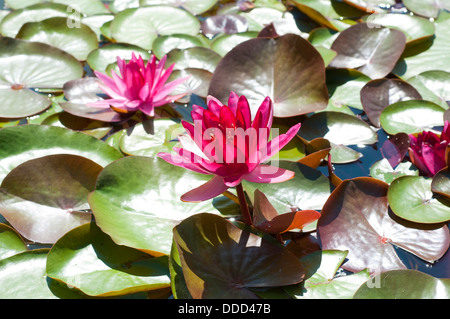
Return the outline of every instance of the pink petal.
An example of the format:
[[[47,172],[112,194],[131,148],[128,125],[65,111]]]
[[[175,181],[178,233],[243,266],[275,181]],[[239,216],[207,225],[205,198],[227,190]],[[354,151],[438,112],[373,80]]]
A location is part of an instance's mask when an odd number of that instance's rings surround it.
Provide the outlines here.
[[[245,96],[243,96],[243,95],[239,97],[237,108],[240,112],[241,113],[245,123],[245,129],[249,128],[251,125],[252,120],[251,117],[251,113],[248,101]]]
[[[269,159],[278,152],[288,143],[293,139],[299,130],[301,126],[301,123],[297,123],[299,124],[295,125],[288,130],[285,134],[282,134],[274,138],[268,143],[266,148],[265,151],[268,154],[262,154],[263,158],[262,156],[261,162],[264,162]]]
[[[187,157],[179,155],[180,154],[170,153],[159,153],[156,155],[169,163],[176,166],[185,168],[198,173],[205,174],[211,174],[207,170],[203,169],[199,164],[191,162]]]
[[[277,183],[286,181],[294,177],[295,173],[291,171],[277,167],[268,165],[259,165],[250,173],[244,176],[244,179],[250,182],[259,183]]]
[[[199,202],[211,199],[225,192],[228,188],[224,183],[222,178],[218,176],[214,176],[211,180],[204,184],[188,192],[181,196],[181,200],[185,202]]]
[[[234,92],[230,92],[230,95],[228,101],[228,106],[233,113],[235,116],[236,114],[239,98],[239,96]]]

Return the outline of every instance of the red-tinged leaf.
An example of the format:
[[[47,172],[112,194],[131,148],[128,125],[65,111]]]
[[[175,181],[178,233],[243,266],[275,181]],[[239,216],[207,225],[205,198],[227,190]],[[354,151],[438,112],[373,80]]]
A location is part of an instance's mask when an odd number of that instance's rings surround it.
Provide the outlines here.
[[[307,225],[319,219],[321,215],[319,212],[312,210],[306,210],[302,211],[281,214],[275,217],[271,220],[260,224],[256,226],[259,229],[271,234],[278,234],[286,232],[295,229],[301,229]]]

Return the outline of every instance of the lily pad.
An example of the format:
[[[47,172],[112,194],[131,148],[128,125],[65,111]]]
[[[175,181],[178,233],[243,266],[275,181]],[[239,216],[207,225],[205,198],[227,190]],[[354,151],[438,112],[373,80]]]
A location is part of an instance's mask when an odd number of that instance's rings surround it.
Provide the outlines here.
[[[175,48],[168,53],[166,63],[167,65],[171,65],[175,63],[174,70],[178,70],[190,68],[204,69],[212,73],[215,69],[217,65],[222,58],[220,55],[211,49],[204,47],[191,47],[193,48],[179,49]]]
[[[393,69],[405,48],[406,42],[406,37],[403,32],[393,29],[383,27],[379,28],[371,28],[365,23],[358,23],[341,32],[332,45],[331,49],[337,52],[337,56],[331,61],[330,66],[338,68],[351,68],[356,69],[373,79],[381,78],[389,74]]]
[[[249,32],[244,32],[236,34],[222,34],[217,36],[212,40],[211,45],[211,49],[218,53],[222,57],[224,56],[235,47],[240,44],[249,40],[257,37],[258,33],[254,31],[247,31]]]
[[[216,211],[211,200],[200,203],[185,203],[180,200],[181,195],[209,180],[211,176],[195,173],[169,164],[159,158],[133,156],[124,158],[105,167],[99,176],[96,188],[89,197],[89,202],[97,223],[104,232],[110,235],[116,243],[148,252],[154,255],[169,254],[172,241],[172,228],[185,218],[194,214],[205,211],[212,212]]]
[[[444,10],[450,10],[450,5],[448,2],[444,1],[422,0],[424,1],[412,0],[403,0],[404,5],[411,11],[419,15],[427,17],[436,18],[439,16],[440,11]]]
[[[0,224],[0,260],[4,259],[17,254],[23,252],[27,251],[27,247],[23,239],[17,231],[9,226],[5,224]]]
[[[201,25],[202,33],[208,37],[212,37],[217,34],[223,34],[221,33],[230,34],[245,32],[248,30],[248,23],[246,18],[242,16],[235,14],[227,14],[223,15],[217,15],[208,17],[203,21]]]
[[[14,228],[20,232],[22,236],[35,242],[46,243],[53,243],[69,230],[91,221],[91,216],[87,202],[87,194],[94,189],[97,176],[101,170],[101,166],[83,157],[72,155],[53,155],[31,160],[20,165],[11,171],[2,182],[1,203],[2,214]]]
[[[246,41],[240,44],[233,49],[219,62],[213,75],[209,89],[209,93],[222,101],[227,101],[230,90],[240,95],[245,95],[249,101],[254,116],[256,109],[267,95],[271,98],[274,104],[274,117],[287,117],[304,114],[325,108],[328,103],[328,94],[325,81],[325,69],[323,60],[319,53],[308,41],[297,35],[289,34],[276,38],[259,38]]]
[[[158,5],[163,4],[182,8],[195,15],[197,15],[209,10],[219,1],[217,0],[184,0],[180,2],[179,0],[139,0],[140,6],[154,5]]]
[[[450,207],[440,202],[433,194],[431,187],[432,183],[432,179],[419,176],[406,176],[397,179],[390,185],[388,195],[389,204],[395,214],[407,220],[419,223],[440,223],[450,220]]]
[[[406,101],[396,102],[383,109],[380,115],[380,125],[387,133],[392,135],[403,132],[409,134],[419,133],[425,130],[430,130],[436,126],[442,126],[444,123],[444,110],[436,104],[429,101],[421,100],[408,100]]]
[[[93,223],[90,223],[76,228],[64,235],[61,239],[57,241],[48,254],[46,270],[49,277],[62,282],[70,287],[81,291],[90,296],[115,296],[144,291],[148,291],[170,286],[170,282],[167,257],[153,257],[134,249],[116,244]]]
[[[370,276],[368,270],[363,270],[359,273],[336,277],[336,273],[348,254],[346,251],[332,250],[315,251],[300,259],[305,268],[306,273],[304,282],[296,285],[290,286],[284,288],[290,295],[297,299],[351,299],[360,286],[368,280]]]
[[[92,69],[97,71],[104,72],[111,63],[117,62],[117,57],[121,57],[121,58],[126,60],[130,60],[134,52],[136,56],[141,55],[144,60],[150,59],[150,53],[146,50],[138,46],[125,43],[109,43],[94,50],[89,54],[87,58],[87,62]]]
[[[155,119],[152,124],[146,125],[142,123],[137,124],[132,128],[128,129],[122,137],[120,141],[120,148],[125,154],[143,156],[155,156],[160,152],[171,152],[173,147],[178,143],[176,140],[179,135],[185,132],[185,131],[181,124],[169,119]]]
[[[191,35],[196,35],[200,29],[200,23],[197,18],[185,10],[165,5],[156,5],[129,9],[119,12],[111,23],[111,34],[114,40],[118,42],[123,42],[136,45],[148,50],[152,49],[153,41],[160,35],[167,35],[181,33]],[[133,30],[132,34],[128,30]]]
[[[46,271],[46,265],[48,249],[38,249],[17,254],[8,258],[0,260],[0,283],[3,288],[0,292],[0,298],[5,299],[58,299],[51,290],[47,282]]]
[[[367,285],[362,285],[354,295],[354,299],[412,299],[416,300],[423,299],[449,299],[450,295],[450,279],[440,279],[416,270],[394,270],[380,274],[377,280],[381,283],[379,287],[374,288]]]
[[[407,80],[408,84],[409,83],[417,89],[425,100],[428,100],[435,103],[439,105],[444,109],[447,110],[449,106],[448,107],[447,101],[450,101],[450,72],[435,70],[423,72]]]
[[[243,180],[243,186],[250,198],[254,199],[254,194],[257,189],[263,192],[279,214],[295,211],[304,210],[320,210],[330,193],[330,187],[328,179],[319,171],[311,168],[303,164],[285,161],[279,161],[279,167],[296,172],[294,178],[283,183],[269,184],[251,183]]]
[[[0,84],[8,84],[13,88],[41,88],[60,89],[68,81],[83,77],[83,68],[80,62],[71,55],[59,49],[43,43],[33,42],[5,37],[0,39]]]
[[[0,180],[2,180],[12,169],[29,160],[49,155],[64,154],[70,154],[82,156],[92,160],[102,166],[104,166],[115,160],[119,159],[123,156],[119,151],[104,142],[86,134],[59,127],[40,125],[23,125],[0,129]]]
[[[169,35],[162,35],[155,39],[152,46],[152,52],[159,60],[173,49],[181,49],[181,50],[189,48],[198,47],[202,47],[203,45],[202,41],[197,37],[192,35],[184,34],[173,34]]]
[[[70,21],[75,23],[80,21],[82,15],[78,14],[72,14],[73,10],[69,7],[65,5],[56,3],[39,3],[13,11],[2,20],[0,26],[0,33],[6,37],[15,37],[21,28],[25,23],[42,21],[42,20],[54,17],[61,17],[70,18]]]
[[[450,44],[448,40],[450,36],[450,12],[442,11],[439,16],[439,18],[434,21],[435,29],[435,33],[432,41],[427,42],[420,47],[417,54],[402,57],[397,63],[393,71],[394,74],[405,80],[426,71],[438,70],[443,71],[450,72],[450,67],[445,58],[446,54],[450,49]]]
[[[98,47],[97,35],[89,27],[84,24],[81,24],[75,28],[69,28],[67,22],[67,18],[63,17],[56,17],[37,22],[30,22],[23,25],[16,37],[17,38],[30,41],[46,43],[69,53],[79,60],[85,61],[89,53]]]
[[[368,268],[371,274],[376,274],[395,269],[407,269],[397,255],[393,245],[401,248],[429,262],[433,262],[442,257],[449,247],[450,239],[448,226],[428,228],[421,228],[419,224],[412,224],[399,219],[389,213],[388,192],[389,185],[373,178],[363,177],[343,181],[333,192],[322,209],[322,215],[318,222],[318,233],[323,249],[348,250],[348,261],[341,266],[348,271],[357,272]],[[417,178],[408,176],[395,179],[393,184],[402,179]],[[397,197],[404,201],[405,197]]]
[[[360,90],[360,99],[364,110],[372,124],[380,128],[380,116],[382,111],[388,106],[397,102],[409,100],[421,100],[422,98],[421,94],[411,85],[406,82],[399,79],[390,79],[384,78],[370,81]]]
[[[389,184],[395,179],[402,176],[408,176],[412,175],[417,177],[419,173],[417,169],[409,162],[401,163],[397,166],[394,169],[386,158],[383,159],[378,161],[373,164],[370,168],[370,175],[373,177],[385,182]]]
[[[304,278],[304,271],[302,265],[298,259],[283,246],[275,244],[256,235],[238,228],[220,216],[205,213],[195,215],[185,220],[174,228],[174,238],[180,257],[184,278],[189,291],[193,298],[231,298],[235,299],[242,298],[254,299],[258,297],[250,289],[254,288],[280,286],[298,283]]]
[[[431,185],[431,190],[436,193],[446,197],[450,197],[450,171],[448,167],[444,168],[438,172],[436,174],[433,178]]]

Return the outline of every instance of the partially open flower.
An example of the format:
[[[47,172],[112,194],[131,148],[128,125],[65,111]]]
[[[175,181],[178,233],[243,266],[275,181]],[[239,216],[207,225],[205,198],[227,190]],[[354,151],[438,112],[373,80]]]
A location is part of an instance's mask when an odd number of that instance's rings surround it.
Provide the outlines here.
[[[117,112],[122,113],[131,113],[139,110],[149,116],[154,116],[154,108],[169,103],[182,97],[187,94],[170,95],[177,85],[185,81],[187,78],[182,78],[166,83],[173,70],[174,65],[171,65],[168,69],[164,69],[166,59],[166,55],[158,62],[153,54],[146,64],[140,55],[138,59],[133,53],[132,58],[128,63],[122,59],[118,57],[117,62],[121,77],[112,71],[112,78],[98,71],[94,71],[96,75],[102,82],[99,87],[111,98],[90,103],[89,106],[101,108],[111,108]]]
[[[212,179],[205,184],[183,195],[181,200],[195,202],[210,199],[223,193],[230,187],[237,186],[243,180],[260,183],[273,183],[286,181],[294,176],[294,172],[270,165],[261,164],[271,158],[295,136],[300,127],[300,123],[289,129],[287,133],[275,137],[269,141],[273,117],[273,106],[270,97],[265,98],[252,121],[250,109],[247,99],[232,92],[228,101],[228,106],[223,104],[215,98],[210,96],[207,99],[207,109],[194,105],[191,114],[194,124],[183,121],[182,123],[188,134],[179,138],[183,148],[174,148],[175,153],[161,153],[157,155],[170,163],[199,173],[215,175]]]
[[[409,136],[410,142],[409,155],[412,162],[419,170],[422,174],[422,175],[431,177],[435,175],[438,171],[447,166],[446,161],[446,149],[450,142],[450,126],[448,121],[445,121],[444,129],[440,136],[432,132],[425,131],[416,135],[410,134]]]

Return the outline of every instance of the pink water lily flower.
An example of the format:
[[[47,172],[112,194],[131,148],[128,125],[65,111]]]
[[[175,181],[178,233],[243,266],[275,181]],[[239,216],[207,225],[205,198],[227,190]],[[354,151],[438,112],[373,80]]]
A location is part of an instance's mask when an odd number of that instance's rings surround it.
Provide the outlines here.
[[[140,55],[137,59],[134,52],[129,63],[117,56],[117,62],[121,77],[115,71],[111,71],[112,77],[95,70],[95,74],[101,81],[100,88],[111,98],[90,103],[89,106],[104,108],[111,108],[117,112],[122,113],[131,113],[139,110],[149,116],[154,116],[154,108],[169,103],[182,97],[187,94],[169,95],[176,87],[187,79],[182,78],[166,83],[173,70],[174,64],[165,70],[166,55],[158,62],[153,54],[146,64]]]
[[[181,200],[191,202],[197,202],[213,198],[224,192],[229,188],[239,185],[242,180],[260,183],[273,183],[282,182],[290,179],[294,176],[294,172],[263,163],[272,157],[294,137],[300,128],[300,123],[292,127],[284,134],[278,135],[269,141],[273,117],[273,104],[269,97],[265,98],[252,121],[249,104],[245,96],[239,96],[231,91],[227,105],[223,105],[220,101],[211,96],[207,96],[207,109],[194,105],[191,114],[194,124],[182,121],[183,126],[188,134],[180,137],[181,148],[175,148],[173,153],[159,153],[158,156],[170,163],[200,173],[214,175],[214,177],[206,183],[182,195]]]
[[[409,155],[412,162],[419,170],[422,174],[422,175],[431,177],[435,175],[438,171],[447,166],[446,161],[446,149],[450,142],[450,126],[448,121],[445,121],[444,129],[440,136],[432,132],[425,131],[416,135],[410,134],[409,136],[410,142]]]

